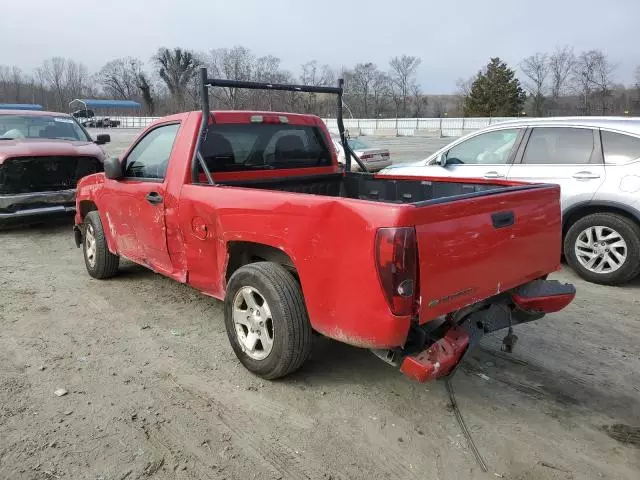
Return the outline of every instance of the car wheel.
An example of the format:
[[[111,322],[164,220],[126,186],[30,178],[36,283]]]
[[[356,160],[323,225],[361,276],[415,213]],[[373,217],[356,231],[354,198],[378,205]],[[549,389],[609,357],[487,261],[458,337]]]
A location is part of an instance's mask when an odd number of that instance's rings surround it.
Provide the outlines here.
[[[114,276],[118,270],[119,262],[119,256],[111,253],[108,248],[101,220],[98,211],[91,211],[85,216],[83,232],[83,251],[86,268],[88,272],[93,278],[100,279],[106,279]]]
[[[269,262],[258,262],[241,267],[230,278],[225,299],[225,326],[232,347],[240,362],[250,371],[267,380],[282,377],[298,369],[308,357],[311,349],[312,333],[301,289],[293,275],[281,265]]]
[[[598,213],[588,215],[576,221],[567,232],[564,243],[564,251],[568,264],[583,278],[594,283],[610,285],[616,285],[625,283],[636,277],[640,272],[640,227],[624,216],[612,213]]]

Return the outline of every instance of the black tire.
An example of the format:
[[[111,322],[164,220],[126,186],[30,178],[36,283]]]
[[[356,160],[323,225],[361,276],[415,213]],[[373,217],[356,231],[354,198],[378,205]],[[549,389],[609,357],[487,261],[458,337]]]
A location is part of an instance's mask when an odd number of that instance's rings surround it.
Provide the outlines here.
[[[240,361],[248,370],[263,378],[270,380],[285,376],[301,367],[310,354],[312,341],[312,331],[300,286],[292,274],[281,265],[269,262],[258,262],[241,267],[231,276],[227,288],[224,310],[226,331],[233,350]],[[239,291],[245,287],[255,289],[266,301],[271,312],[271,323],[273,342],[270,353],[263,359],[254,359],[247,354],[240,342],[233,317],[234,302]]]
[[[607,285],[618,285],[626,283],[640,274],[640,227],[631,220],[621,215],[613,213],[595,213],[580,218],[570,227],[565,236],[564,243],[564,252],[566,260],[578,275],[590,282]],[[575,244],[582,231],[593,226],[603,226],[613,229],[621,235],[627,246],[627,257],[624,262],[617,270],[607,273],[598,273],[590,271],[580,263],[575,252]]]
[[[119,256],[111,253],[108,248],[102,223],[98,211],[91,211],[85,217],[84,221],[82,249],[86,268],[91,277],[98,279],[105,279],[113,277],[118,272],[119,262]],[[95,240],[95,257],[92,261],[88,255],[88,239],[87,232],[93,232],[93,236]]]

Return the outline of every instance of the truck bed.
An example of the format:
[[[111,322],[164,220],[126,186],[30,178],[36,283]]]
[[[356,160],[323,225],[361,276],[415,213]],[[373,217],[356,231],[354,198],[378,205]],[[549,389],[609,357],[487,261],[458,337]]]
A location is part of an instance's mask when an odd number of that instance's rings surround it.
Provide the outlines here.
[[[374,216],[380,225],[389,220],[387,208],[394,204],[408,207],[391,225],[406,225],[415,227],[418,248],[420,293],[423,303],[420,313],[420,323],[425,323],[449,312],[460,309],[541,277],[557,268],[560,260],[560,237],[559,192],[557,186],[541,184],[515,184],[498,181],[494,183],[481,180],[403,179],[358,173],[224,182],[229,185],[251,188],[303,193],[384,203],[378,209],[369,207],[368,212],[378,211]]]
[[[347,174],[338,173],[323,175],[285,177],[273,179],[230,181],[220,182],[225,185],[277,191],[283,191],[366,200],[386,203],[401,204],[416,204],[445,202],[461,196],[466,197],[488,191],[502,191],[506,189],[523,188],[493,183],[479,183],[473,182],[467,183],[462,180],[451,181],[441,180],[437,181],[414,179],[399,180],[362,173],[354,174]]]

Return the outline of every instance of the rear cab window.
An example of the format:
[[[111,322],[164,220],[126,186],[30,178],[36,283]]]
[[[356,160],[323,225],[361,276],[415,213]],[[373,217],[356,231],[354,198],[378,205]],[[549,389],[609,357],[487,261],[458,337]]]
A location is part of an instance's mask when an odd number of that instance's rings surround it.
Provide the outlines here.
[[[210,173],[261,170],[304,168],[327,166],[332,164],[331,151],[323,134],[319,127],[312,125],[219,123],[211,125],[199,150]]]
[[[602,130],[601,135],[605,164],[616,165],[629,163],[640,159],[640,138],[624,134]]]

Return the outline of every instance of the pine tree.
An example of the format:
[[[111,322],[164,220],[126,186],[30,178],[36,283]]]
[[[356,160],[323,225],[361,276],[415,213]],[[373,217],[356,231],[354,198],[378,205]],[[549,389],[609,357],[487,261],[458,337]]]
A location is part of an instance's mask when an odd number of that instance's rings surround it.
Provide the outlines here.
[[[521,87],[514,70],[509,68],[506,63],[496,57],[491,59],[485,70],[479,72],[471,87],[469,94],[464,101],[464,107],[465,115],[470,116],[498,117],[507,116],[516,116],[521,112],[526,98],[526,94]]]

